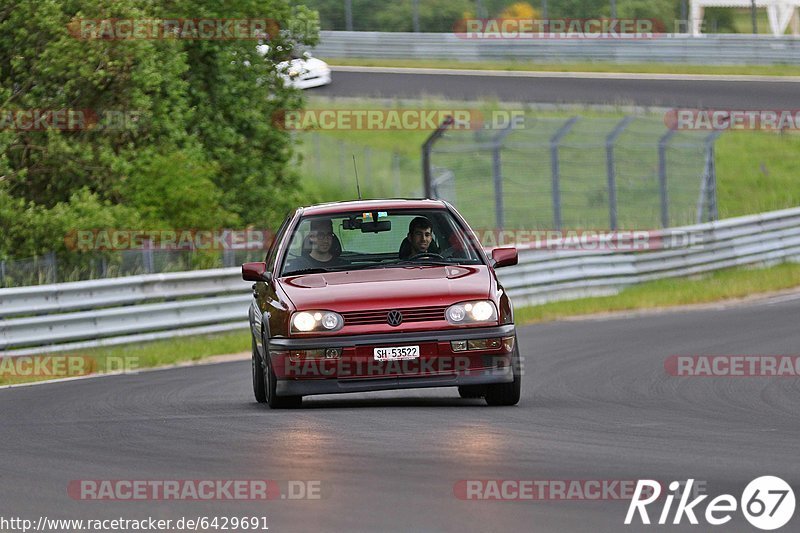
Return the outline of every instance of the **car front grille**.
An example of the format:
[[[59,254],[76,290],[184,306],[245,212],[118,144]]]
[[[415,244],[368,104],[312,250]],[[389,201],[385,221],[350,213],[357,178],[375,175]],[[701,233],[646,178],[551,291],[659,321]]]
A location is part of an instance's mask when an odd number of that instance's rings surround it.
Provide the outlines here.
[[[405,308],[393,309],[373,310],[349,312],[342,313],[345,325],[355,325],[384,324],[388,323],[387,316],[390,311],[399,311],[402,313],[403,323],[446,320],[445,315],[446,306],[436,306],[432,307]]]

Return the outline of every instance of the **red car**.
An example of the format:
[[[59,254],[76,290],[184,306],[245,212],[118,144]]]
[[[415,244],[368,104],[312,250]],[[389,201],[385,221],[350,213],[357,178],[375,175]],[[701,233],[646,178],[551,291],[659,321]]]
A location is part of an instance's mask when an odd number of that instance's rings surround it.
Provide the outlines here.
[[[461,397],[484,398],[489,405],[514,405],[519,402],[521,378],[519,354],[511,301],[495,275],[496,268],[518,264],[515,248],[497,248],[489,259],[462,216],[448,202],[429,200],[374,200],[331,203],[299,208],[284,221],[264,262],[243,264],[243,279],[255,282],[249,316],[252,335],[252,374],[255,399],[274,408],[298,407],[306,395],[416,388],[457,386]]]

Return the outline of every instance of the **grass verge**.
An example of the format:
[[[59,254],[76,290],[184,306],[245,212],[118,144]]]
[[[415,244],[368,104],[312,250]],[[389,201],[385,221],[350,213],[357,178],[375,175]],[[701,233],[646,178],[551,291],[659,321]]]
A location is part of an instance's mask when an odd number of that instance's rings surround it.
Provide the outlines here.
[[[355,58],[326,58],[325,61],[332,65],[345,66],[387,67],[404,68],[429,68],[450,69],[552,72],[626,73],[659,74],[714,75],[794,76],[800,76],[800,67],[791,65],[698,65],[662,63],[634,63],[626,64],[607,62],[580,62],[546,63],[522,61],[477,61],[473,62],[446,60],[380,59]]]
[[[660,308],[716,302],[743,298],[752,295],[793,288],[800,286],[800,263],[783,263],[772,267],[762,268],[740,267],[713,272],[700,278],[682,278],[653,281],[630,287],[613,296],[588,298],[558,302],[520,308],[515,311],[515,320],[518,325],[557,320],[561,318],[610,312]]]
[[[59,352],[51,354],[57,358],[67,356],[66,363],[43,362],[44,366],[39,371],[27,364],[14,364],[12,358],[0,358],[0,386],[21,383],[62,378],[72,376],[124,370],[133,371],[191,361],[197,361],[211,356],[238,353],[250,350],[250,338],[247,330],[209,335],[174,338],[136,344],[78,350],[71,352]],[[39,375],[24,375],[31,372]],[[40,375],[50,371],[51,375]]]

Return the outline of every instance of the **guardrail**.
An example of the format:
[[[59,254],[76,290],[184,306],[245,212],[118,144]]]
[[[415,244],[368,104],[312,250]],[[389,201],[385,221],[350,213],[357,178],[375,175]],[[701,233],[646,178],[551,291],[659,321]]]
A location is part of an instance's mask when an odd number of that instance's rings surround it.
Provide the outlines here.
[[[242,281],[239,267],[213,270],[136,276],[132,277],[7,289],[0,289],[0,355],[16,355],[60,351],[246,328],[251,283]],[[648,239],[659,246],[644,251],[574,250],[553,251],[520,247],[520,265],[498,271],[501,280],[516,306],[580,297],[613,294],[627,286],[644,281],[697,274],[734,266],[800,260],[800,207],[779,211],[651,232]],[[674,235],[691,236],[677,244],[673,240]]]
[[[322,58],[438,59],[468,62],[486,60],[557,62],[578,61],[597,61],[623,63],[655,62],[668,63],[686,63],[710,65],[771,64],[800,64],[800,40],[792,36],[742,35],[714,34],[693,37],[681,34],[664,34],[645,39],[467,39],[451,33],[352,32],[342,31],[321,31],[319,44],[314,53]]]

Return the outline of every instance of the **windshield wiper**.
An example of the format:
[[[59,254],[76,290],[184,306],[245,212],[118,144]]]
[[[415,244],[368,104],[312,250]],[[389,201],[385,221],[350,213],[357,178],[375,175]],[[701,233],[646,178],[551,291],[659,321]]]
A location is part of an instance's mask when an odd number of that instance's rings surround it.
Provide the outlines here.
[[[399,260],[386,265],[416,265],[421,266],[425,265],[440,266],[449,266],[453,264],[453,263],[447,261],[439,260],[423,259],[418,260]]]
[[[283,273],[283,276],[289,276],[306,274],[323,273],[331,272],[331,270],[324,268],[317,267],[313,268],[309,268],[297,270],[292,271]]]

